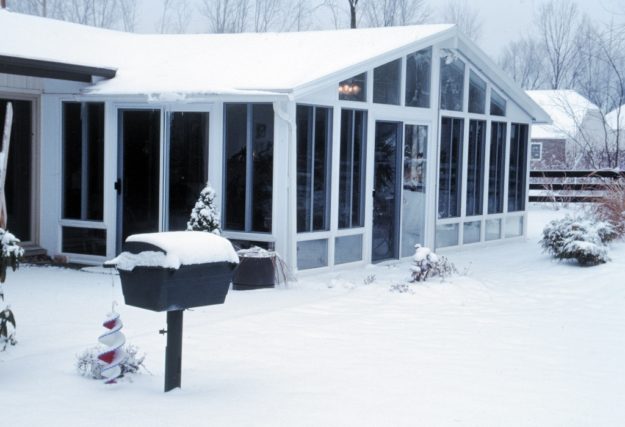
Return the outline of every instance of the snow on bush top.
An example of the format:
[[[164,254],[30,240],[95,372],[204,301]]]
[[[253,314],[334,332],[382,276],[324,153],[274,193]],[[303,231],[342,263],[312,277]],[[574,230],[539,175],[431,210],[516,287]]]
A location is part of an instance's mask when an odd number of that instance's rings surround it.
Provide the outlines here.
[[[106,265],[114,265],[120,269],[130,271],[139,266],[161,267],[177,269],[182,265],[189,265],[207,263],[225,262],[238,263],[238,257],[230,242],[226,239],[211,233],[192,231],[180,231],[176,232],[149,233],[133,235],[127,238],[125,242],[140,242],[150,244],[162,249],[166,252],[146,251],[136,254],[123,252],[116,258],[107,262]]]

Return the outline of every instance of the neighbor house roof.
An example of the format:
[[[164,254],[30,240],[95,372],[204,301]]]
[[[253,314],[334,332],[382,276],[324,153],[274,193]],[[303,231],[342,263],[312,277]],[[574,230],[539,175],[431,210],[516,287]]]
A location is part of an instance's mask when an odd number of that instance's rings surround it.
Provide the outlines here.
[[[614,130],[619,129],[625,129],[625,104],[619,107],[618,107],[606,115],[606,121],[609,126]]]
[[[532,139],[567,139],[575,135],[582,124],[585,118],[590,111],[599,111],[597,106],[574,90],[533,90],[526,93],[552,118],[552,124],[532,125]]]

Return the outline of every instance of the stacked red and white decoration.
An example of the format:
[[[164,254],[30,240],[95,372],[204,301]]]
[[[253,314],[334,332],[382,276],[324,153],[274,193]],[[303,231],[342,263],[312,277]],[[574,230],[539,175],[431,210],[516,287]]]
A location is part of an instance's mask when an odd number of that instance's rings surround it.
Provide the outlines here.
[[[125,337],[121,330],[123,326],[119,314],[113,311],[107,315],[107,319],[102,324],[108,330],[99,337],[99,342],[107,347],[102,352],[98,354],[98,359],[104,363],[101,371],[105,384],[115,384],[119,378],[123,376],[122,365],[128,356],[122,348],[125,343]]]

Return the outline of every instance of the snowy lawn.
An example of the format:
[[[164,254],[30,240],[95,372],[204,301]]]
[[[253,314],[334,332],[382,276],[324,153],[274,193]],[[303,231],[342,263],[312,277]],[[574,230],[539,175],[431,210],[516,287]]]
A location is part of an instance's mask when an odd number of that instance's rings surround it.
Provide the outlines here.
[[[442,283],[437,279],[411,286],[415,293],[389,293],[389,286],[409,278],[408,263],[395,263],[302,278],[293,288],[229,293],[225,304],[185,312],[182,389],[163,394],[165,338],[156,332],[165,326],[165,315],[125,306],[119,307],[128,341],[147,353],[146,364],[150,371],[113,387],[75,374],[75,355],[95,344],[112,298],[123,303],[118,278],[112,288],[111,276],[62,269],[25,267],[10,275],[5,286],[6,298],[17,316],[19,344],[0,354],[0,406],[4,425],[139,426],[236,426],[241,425],[272,426],[621,426],[625,417],[625,243],[616,243],[610,251],[612,262],[588,269],[552,261],[536,244],[544,222],[563,213],[536,209],[530,213],[530,240],[446,254],[466,274]],[[362,280],[374,273],[376,280],[367,286]]]

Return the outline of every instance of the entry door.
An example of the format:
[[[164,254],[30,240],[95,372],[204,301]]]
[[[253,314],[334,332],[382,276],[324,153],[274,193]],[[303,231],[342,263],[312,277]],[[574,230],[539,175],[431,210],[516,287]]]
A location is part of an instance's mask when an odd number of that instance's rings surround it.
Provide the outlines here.
[[[121,244],[130,235],[140,233],[159,231],[160,164],[160,122],[161,114],[160,110],[120,110],[119,115],[120,136],[118,180],[116,186],[118,193],[118,252],[121,248]]]
[[[399,258],[399,214],[400,186],[401,179],[400,172],[400,162],[398,148],[402,148],[402,128],[401,123],[376,121],[375,137],[373,215],[372,244],[372,261],[379,261]]]
[[[33,190],[32,167],[33,145],[33,106],[30,100],[0,99],[0,144],[5,118],[7,106],[11,101],[13,109],[13,118],[9,152],[8,166],[5,185],[8,220],[7,221],[7,228],[23,242],[32,241],[34,237],[32,233],[32,216]]]

